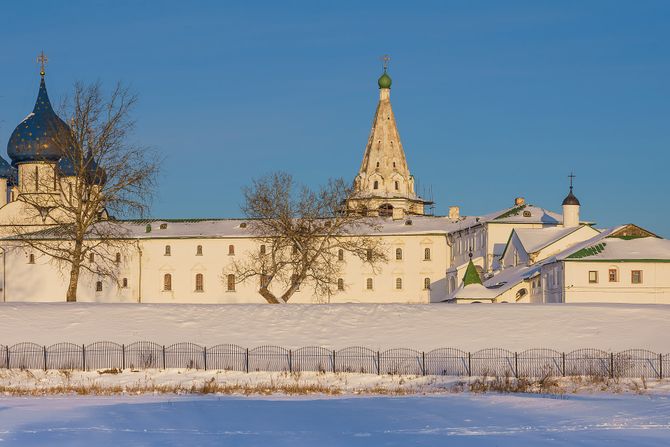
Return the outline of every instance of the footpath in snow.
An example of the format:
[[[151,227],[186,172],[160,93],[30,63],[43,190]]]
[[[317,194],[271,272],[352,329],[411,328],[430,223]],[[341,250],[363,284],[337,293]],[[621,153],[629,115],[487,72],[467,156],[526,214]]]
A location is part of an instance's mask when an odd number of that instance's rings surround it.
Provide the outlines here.
[[[425,351],[442,347],[453,347],[471,351],[494,347],[500,347],[516,351],[540,347],[566,351],[582,348],[598,348],[609,351],[640,348],[662,353],[670,353],[670,305],[570,305],[566,304],[548,305],[451,305],[443,304],[421,305],[368,305],[350,304],[328,305],[227,305],[51,303],[0,303],[0,345],[9,345],[26,341],[48,345],[59,342],[87,344],[97,341],[124,343],[147,340],[166,345],[179,342],[192,342],[209,346],[227,342],[249,348],[269,344],[295,349],[304,346],[320,346],[337,350],[349,346],[365,346],[375,350],[402,347]]]

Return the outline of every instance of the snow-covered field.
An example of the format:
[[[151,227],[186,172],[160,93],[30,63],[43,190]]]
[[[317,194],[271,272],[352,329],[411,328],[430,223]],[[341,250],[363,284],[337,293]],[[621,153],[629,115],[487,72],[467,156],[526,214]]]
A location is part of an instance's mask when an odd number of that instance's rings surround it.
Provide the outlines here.
[[[667,446],[670,442],[670,399],[666,396],[642,396],[605,394],[572,396],[560,398],[532,395],[457,395],[398,397],[291,398],[281,397],[245,398],[225,396],[184,396],[4,398],[0,399],[0,445],[33,446],[144,446],[151,445],[174,446],[365,446],[599,446]]]
[[[670,351],[670,305],[565,305],[448,305],[444,304],[422,305],[213,305],[41,303],[0,303],[0,344],[8,345],[25,341],[48,345],[62,341],[84,344],[104,340],[120,343],[148,340],[167,345],[177,342],[188,341],[210,346],[221,343],[230,343],[248,347],[270,344],[291,348],[306,346],[321,346],[336,349],[357,345],[378,349],[405,347],[426,351],[441,347],[454,347],[472,351],[492,347],[501,347],[513,350],[542,347],[565,351],[587,347],[615,350],[642,348],[665,353]]]

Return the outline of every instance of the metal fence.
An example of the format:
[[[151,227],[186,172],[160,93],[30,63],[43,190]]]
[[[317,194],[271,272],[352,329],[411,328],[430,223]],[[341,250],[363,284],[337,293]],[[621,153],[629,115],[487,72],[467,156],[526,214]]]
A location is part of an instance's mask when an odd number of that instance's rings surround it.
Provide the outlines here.
[[[550,349],[532,349],[516,352],[498,348],[469,352],[453,348],[441,348],[426,352],[402,348],[377,351],[361,346],[349,347],[337,350],[313,346],[292,350],[277,346],[261,346],[251,349],[229,344],[221,344],[210,347],[184,342],[166,346],[148,341],[140,341],[125,345],[107,341],[100,341],[85,346],[64,342],[46,346],[25,342],[10,346],[0,345],[0,369],[90,370],[111,369],[161,369],[172,368],[252,372],[257,371],[279,371],[352,372],[373,374],[478,376],[487,375],[526,377],[569,376],[605,376],[615,378],[665,378],[670,371],[670,354],[662,354],[640,349],[631,349],[619,352],[609,352],[597,349],[580,349],[569,352],[561,352]]]

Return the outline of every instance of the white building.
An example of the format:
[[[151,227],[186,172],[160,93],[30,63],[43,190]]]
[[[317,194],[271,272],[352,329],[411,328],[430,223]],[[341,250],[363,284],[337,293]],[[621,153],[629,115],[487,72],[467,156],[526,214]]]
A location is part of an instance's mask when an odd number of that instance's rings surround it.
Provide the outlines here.
[[[348,205],[358,212],[363,211],[379,219],[380,231],[373,234],[381,239],[390,259],[377,272],[353,257],[342,256],[343,272],[339,289],[329,297],[316,299],[308,285],[291,297],[291,303],[333,302],[396,303],[465,302],[669,302],[670,254],[668,242],[636,227],[628,226],[602,232],[580,219],[580,204],[571,191],[563,202],[563,215],[529,204],[519,196],[511,207],[481,216],[461,216],[458,207],[451,207],[448,217],[427,215],[430,202],[417,196],[391,106],[390,95],[391,80],[386,70],[378,82],[380,97],[363,160],[354,184],[361,197]],[[255,281],[238,282],[233,276],[232,263],[236,259],[261,250],[261,242],[251,234],[244,219],[191,219],[167,220],[150,219],[121,221],[127,232],[127,248],[118,257],[118,280],[82,273],[77,300],[95,302],[264,303]],[[57,229],[49,217],[57,208],[43,214],[37,213],[21,197],[27,194],[55,195],[44,178],[66,183],[71,172],[49,134],[49,129],[65,125],[51,109],[43,74],[35,109],[17,126],[7,146],[11,165],[0,157],[0,229],[2,256],[0,260],[0,285],[2,301],[64,301],[67,284],[66,275],[55,267],[48,257],[20,244],[12,235],[17,226],[34,237],[57,238]],[[472,282],[463,285],[466,275]]]

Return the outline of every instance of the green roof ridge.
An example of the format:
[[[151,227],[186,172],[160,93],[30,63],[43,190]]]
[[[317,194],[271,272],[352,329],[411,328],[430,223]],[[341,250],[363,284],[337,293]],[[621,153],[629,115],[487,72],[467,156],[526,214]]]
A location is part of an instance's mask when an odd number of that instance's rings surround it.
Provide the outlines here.
[[[496,217],[495,218],[494,220],[504,219],[505,218],[518,215],[520,211],[526,208],[527,204],[522,204],[524,205],[517,206]]]
[[[599,243],[592,246],[585,247],[566,257],[569,259],[578,259],[582,258],[596,255],[604,251],[606,244],[604,241]]]
[[[480,276],[475,267],[474,263],[470,260],[468,265],[463,279],[463,283],[464,287],[473,284],[477,284],[482,285],[482,282]]]

